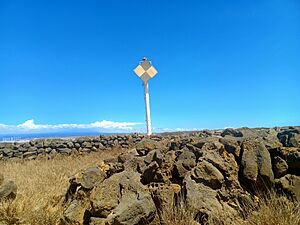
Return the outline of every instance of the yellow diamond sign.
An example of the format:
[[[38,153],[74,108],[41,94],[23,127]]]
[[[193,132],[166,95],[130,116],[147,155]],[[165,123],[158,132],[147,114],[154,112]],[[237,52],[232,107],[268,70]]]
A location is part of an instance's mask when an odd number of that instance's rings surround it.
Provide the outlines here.
[[[150,61],[147,60],[149,59],[144,58],[140,64],[134,70],[135,73],[145,82],[146,82],[152,78],[158,73],[156,69],[151,65]]]

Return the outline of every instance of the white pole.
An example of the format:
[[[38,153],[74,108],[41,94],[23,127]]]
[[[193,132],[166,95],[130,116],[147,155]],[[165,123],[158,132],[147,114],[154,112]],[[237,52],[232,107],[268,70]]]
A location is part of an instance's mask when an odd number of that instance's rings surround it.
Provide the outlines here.
[[[151,126],[150,109],[149,95],[148,88],[148,82],[144,82],[144,97],[145,101],[146,115],[147,131],[147,135],[151,135],[152,133]]]

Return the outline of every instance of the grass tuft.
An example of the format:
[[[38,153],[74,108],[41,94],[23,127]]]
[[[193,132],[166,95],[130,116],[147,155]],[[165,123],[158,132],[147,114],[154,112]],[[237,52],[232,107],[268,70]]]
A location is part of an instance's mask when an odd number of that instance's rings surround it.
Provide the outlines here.
[[[266,197],[262,198],[257,209],[255,210],[249,209],[251,212],[243,224],[246,225],[300,225],[300,202],[293,202],[289,200],[286,196],[280,195],[276,195],[275,193],[271,193]]]

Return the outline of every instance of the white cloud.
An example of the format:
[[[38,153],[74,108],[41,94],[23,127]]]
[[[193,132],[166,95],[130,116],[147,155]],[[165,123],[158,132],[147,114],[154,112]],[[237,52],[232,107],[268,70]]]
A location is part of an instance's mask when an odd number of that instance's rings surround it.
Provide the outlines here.
[[[142,123],[130,122],[123,122],[105,121],[107,120],[93,122],[88,124],[56,124],[52,125],[48,124],[36,124],[32,118],[18,125],[10,125],[0,124],[0,133],[3,134],[22,133],[47,132],[66,131],[83,130],[103,132],[126,132],[133,131],[137,125],[143,124]]]
[[[34,120],[30,119],[32,120],[28,120],[21,124],[17,125],[17,128],[26,129],[30,129],[28,130],[34,129],[38,129],[45,128],[50,125],[38,125],[34,123]]]
[[[0,134],[15,134],[38,133],[63,132],[80,132],[85,131],[89,132],[116,133],[136,132],[141,133],[145,133],[146,129],[144,123],[131,122],[119,122],[103,120],[85,124],[36,124],[33,119],[31,119],[17,125],[12,125],[0,124]],[[194,131],[200,129],[194,128],[162,128],[154,127],[153,130],[154,133],[168,132],[185,131]]]
[[[192,131],[198,131],[203,129],[193,128],[153,128],[153,131],[158,133],[167,132],[177,132]]]

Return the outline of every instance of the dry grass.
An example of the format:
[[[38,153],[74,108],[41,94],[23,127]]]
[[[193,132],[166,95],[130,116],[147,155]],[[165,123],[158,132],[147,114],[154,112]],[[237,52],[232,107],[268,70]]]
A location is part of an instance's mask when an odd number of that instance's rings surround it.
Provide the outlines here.
[[[166,210],[162,213],[162,220],[164,225],[198,225],[198,224],[194,219],[194,213],[188,210],[185,205],[183,201],[179,201],[179,204],[168,209],[164,209]],[[162,225],[160,224],[162,223],[158,222],[154,225]]]
[[[291,201],[285,196],[279,196],[273,192],[268,195],[263,197],[265,198],[261,198],[258,208],[253,208],[253,206],[245,206],[245,213],[247,214],[247,218],[244,220],[241,218],[235,218],[232,222],[232,215],[228,214],[228,212],[215,212],[216,221],[214,218],[209,218],[207,222],[199,223],[194,220],[195,216],[195,213],[190,212],[184,205],[183,201],[178,205],[166,210],[163,214],[164,225],[231,225],[300,225],[300,203]],[[160,223],[155,223],[155,225],[160,225]]]
[[[52,225],[56,224],[62,213],[63,209],[60,203],[67,190],[69,184],[68,179],[79,171],[91,165],[99,164],[101,160],[115,156],[121,153],[121,151],[117,149],[109,151],[95,152],[81,156],[58,156],[49,160],[45,159],[41,159],[29,161],[11,162],[13,161],[0,161],[0,170],[6,180],[12,180],[17,184],[18,192],[16,199],[11,202],[4,202],[0,203],[0,225],[7,225],[19,224],[26,225]]]
[[[268,194],[268,196],[261,200],[258,210],[253,210],[249,208],[248,211],[251,211],[243,225],[300,225],[300,202],[294,202],[294,203],[289,200],[284,196],[279,196],[274,193]]]

